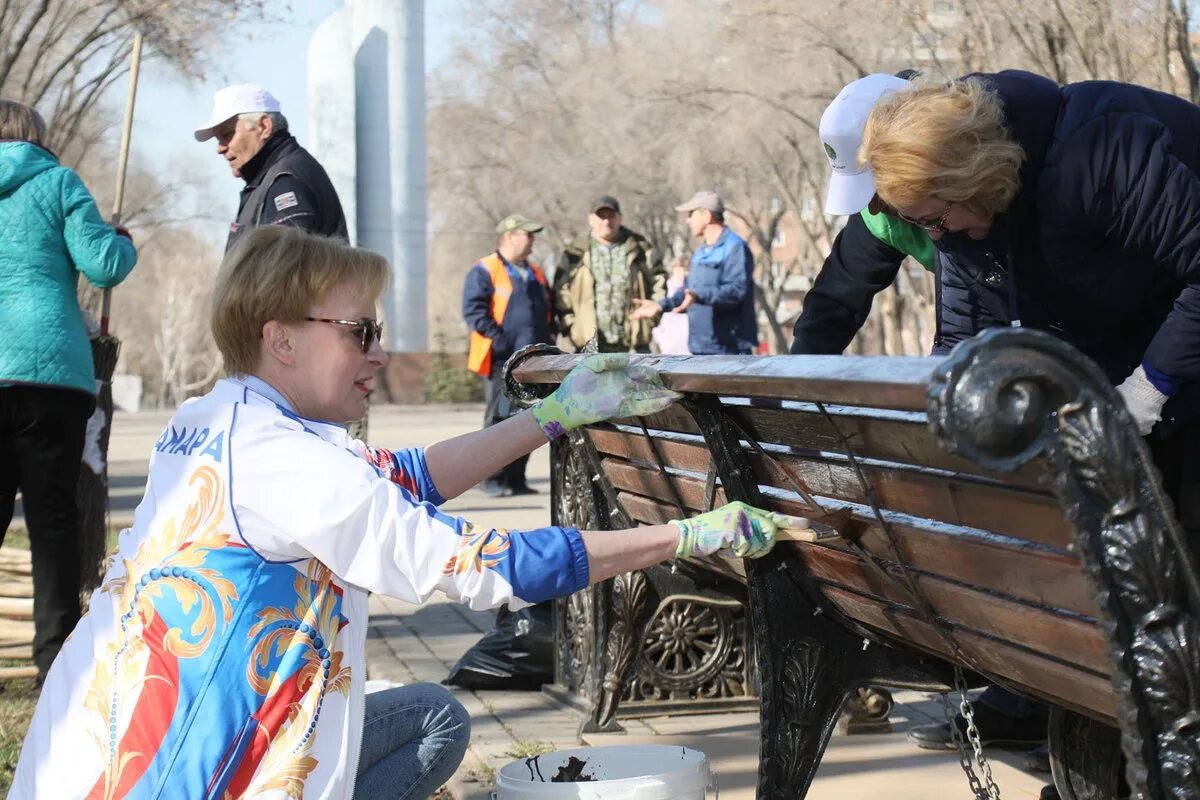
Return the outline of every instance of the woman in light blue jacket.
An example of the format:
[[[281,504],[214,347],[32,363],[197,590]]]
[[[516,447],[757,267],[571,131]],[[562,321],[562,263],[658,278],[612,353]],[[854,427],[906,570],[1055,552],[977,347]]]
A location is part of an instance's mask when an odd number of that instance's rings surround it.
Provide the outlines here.
[[[0,99],[0,544],[12,518],[16,493],[20,489],[32,554],[35,635],[33,653],[40,677],[44,675],[79,618],[81,581],[79,515],[75,495],[87,422],[94,408],[96,385],[90,345],[76,296],[79,273],[101,289],[119,284],[134,267],[138,255],[126,231],[106,225],[82,179],[43,147],[47,127],[37,111],[24,104]]]

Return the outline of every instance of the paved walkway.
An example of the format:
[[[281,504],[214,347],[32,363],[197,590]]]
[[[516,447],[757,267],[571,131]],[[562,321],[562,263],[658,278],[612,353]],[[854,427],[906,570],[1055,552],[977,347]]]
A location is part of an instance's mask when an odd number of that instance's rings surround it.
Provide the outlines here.
[[[901,732],[908,727],[942,719],[941,703],[928,695],[899,691],[893,721],[897,732],[886,735],[834,737],[808,799],[841,800],[848,798],[886,798],[890,800],[970,798],[969,788],[953,754],[924,752],[908,744]],[[475,612],[440,598],[420,608],[392,598],[373,596],[367,653],[369,678],[402,682],[441,681],[459,656],[490,627],[495,612]],[[539,749],[576,747],[577,716],[556,707],[538,692],[470,691],[454,690],[472,716],[473,736],[467,759],[448,789],[458,800],[481,800],[490,796],[495,773],[502,765]],[[589,736],[589,745],[648,742],[692,745],[710,757],[725,800],[753,799],[757,768],[758,722],[756,713],[737,713],[626,721],[627,735]],[[110,453],[114,524],[128,524],[144,488],[145,466],[151,447],[169,416],[163,413],[116,414]],[[476,429],[482,416],[482,406],[461,407],[381,407],[372,410],[371,440],[392,448],[417,446]],[[474,522],[516,528],[546,524],[549,514],[549,467],[545,447],[529,461],[530,483],[542,494],[492,500],[473,490],[446,505],[447,512],[470,517]],[[1005,798],[1037,798],[1043,779],[1020,771],[1020,756],[996,750],[991,756],[996,779]]]

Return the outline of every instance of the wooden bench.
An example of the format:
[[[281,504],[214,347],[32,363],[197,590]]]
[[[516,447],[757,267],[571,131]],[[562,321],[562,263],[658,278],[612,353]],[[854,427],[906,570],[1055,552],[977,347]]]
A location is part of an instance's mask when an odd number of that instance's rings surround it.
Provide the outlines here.
[[[1063,343],[1038,332],[1000,330],[975,338],[945,360],[891,357],[634,357],[659,369],[667,386],[686,394],[686,400],[655,416],[596,425],[567,437],[553,451],[556,522],[604,529],[660,523],[736,499],[808,518],[835,537],[817,542],[784,542],[759,561],[720,560],[626,575],[560,604],[595,629],[563,628],[559,658],[590,671],[591,725],[612,719],[637,664],[668,649],[687,658],[690,651],[661,627],[648,637],[647,620],[660,619],[671,579],[694,581],[696,598],[715,607],[738,599],[729,585],[744,585],[762,710],[759,798],[804,797],[844,702],[873,685],[941,691],[993,683],[1052,704],[1050,740],[1056,784],[1064,798],[1117,798],[1123,771],[1138,798],[1200,798],[1200,570],[1119,398],[1094,366]],[[507,364],[510,394],[527,400],[550,391],[580,357],[527,351]]]

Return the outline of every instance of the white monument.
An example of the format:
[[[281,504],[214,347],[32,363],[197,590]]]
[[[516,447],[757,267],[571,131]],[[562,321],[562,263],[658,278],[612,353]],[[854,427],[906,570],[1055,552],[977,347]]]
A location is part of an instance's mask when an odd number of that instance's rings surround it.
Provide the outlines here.
[[[424,41],[424,0],[347,0],[346,5],[322,22],[310,40],[308,54],[309,149],[327,170],[342,202],[352,242],[383,254],[393,266],[393,283],[384,294],[385,348],[390,352],[427,353],[426,270],[426,175]]]

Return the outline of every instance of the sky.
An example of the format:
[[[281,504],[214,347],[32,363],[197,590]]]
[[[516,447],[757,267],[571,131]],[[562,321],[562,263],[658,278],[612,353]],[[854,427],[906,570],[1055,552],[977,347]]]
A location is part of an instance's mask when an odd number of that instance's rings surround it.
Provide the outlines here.
[[[215,155],[215,142],[196,143],[192,132],[210,116],[213,92],[228,84],[246,82],[261,84],[279,99],[290,128],[302,145],[307,141],[307,40],[322,21],[343,4],[343,0],[280,0],[268,13],[283,21],[230,28],[230,33],[219,42],[222,52],[213,57],[213,68],[200,80],[188,80],[154,60],[143,62],[135,111],[131,158],[152,171],[168,170],[168,180],[179,181],[189,189],[176,200],[181,205],[170,217],[195,217],[204,229],[213,227],[214,242],[223,244],[228,225],[234,216],[242,181],[233,178],[224,160]],[[449,56],[455,33],[462,24],[462,0],[425,0],[425,54],[427,75]],[[127,86],[119,83],[113,96],[123,105]]]

